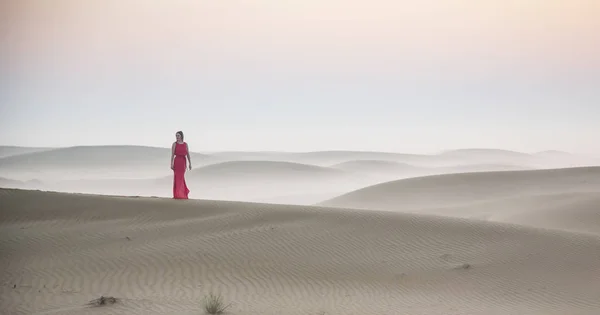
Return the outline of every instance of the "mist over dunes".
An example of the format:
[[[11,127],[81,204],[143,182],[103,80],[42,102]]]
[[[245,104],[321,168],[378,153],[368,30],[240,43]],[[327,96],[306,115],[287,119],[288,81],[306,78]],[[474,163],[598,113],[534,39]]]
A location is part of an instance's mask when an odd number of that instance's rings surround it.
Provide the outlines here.
[[[169,173],[169,162],[170,148],[165,148],[138,146],[77,146],[75,147],[59,148],[34,152],[6,157],[0,159],[0,174],[6,174],[12,177],[20,177],[55,180],[69,179],[118,178],[145,178],[154,177],[161,173]],[[200,162],[207,161],[207,155],[196,153],[191,153],[192,159]]]
[[[408,154],[385,152],[352,151],[292,152],[216,152],[191,154],[194,167],[186,176],[192,191],[192,198],[207,198],[231,200],[286,202],[301,204],[311,204],[372,185],[395,180],[439,174],[473,172],[524,170],[549,167],[558,163],[565,167],[582,164],[582,158],[562,152],[546,152],[530,154],[503,150],[481,149],[468,149],[444,152],[436,155]],[[45,150],[22,148],[19,154],[0,158],[0,176],[6,178],[1,187],[10,187],[119,195],[152,196],[168,197],[171,193],[172,173],[169,167],[170,148],[135,146],[80,146]],[[589,165],[594,160],[585,160]]]
[[[186,179],[189,187],[204,199],[262,201],[273,200],[286,201],[295,200],[296,203],[305,204],[313,203],[338,194],[345,191],[361,187],[370,182],[337,169],[291,162],[269,161],[228,161],[200,167],[187,172]],[[55,182],[51,185],[59,191],[67,192],[75,190],[81,192],[117,195],[154,196],[167,197],[171,195],[173,179],[171,175],[150,179],[108,179],[66,180]]]
[[[330,166],[333,168],[349,171],[358,172],[365,172],[367,173],[372,172],[383,173],[387,173],[391,171],[398,172],[415,172],[424,171],[428,168],[419,167],[411,165],[406,163],[402,163],[393,161],[383,160],[352,160],[343,162]]]
[[[415,166],[405,163],[381,160],[354,160],[333,165],[332,168],[344,170],[348,172],[361,174],[384,181],[390,180],[439,174],[474,172],[504,171],[523,170],[531,170],[531,167],[515,165],[489,164],[470,164],[442,167],[421,167]]]
[[[255,160],[253,161],[231,161],[213,164],[192,170],[189,174],[190,178],[206,176],[216,176],[220,177],[235,176],[254,176],[258,175],[289,176],[309,176],[332,175],[342,175],[344,172],[331,168],[292,162],[276,161],[265,161]]]

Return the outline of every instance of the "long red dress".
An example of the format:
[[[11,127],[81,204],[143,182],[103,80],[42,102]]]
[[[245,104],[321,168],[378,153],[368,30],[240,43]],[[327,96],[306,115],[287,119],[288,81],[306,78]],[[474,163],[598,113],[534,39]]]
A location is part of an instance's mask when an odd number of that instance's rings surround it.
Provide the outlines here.
[[[185,142],[181,144],[176,143],[175,149],[174,168],[173,196],[174,199],[188,199],[189,190],[186,184],[185,178],[185,174],[187,166],[186,156],[188,152],[187,148],[187,144]]]

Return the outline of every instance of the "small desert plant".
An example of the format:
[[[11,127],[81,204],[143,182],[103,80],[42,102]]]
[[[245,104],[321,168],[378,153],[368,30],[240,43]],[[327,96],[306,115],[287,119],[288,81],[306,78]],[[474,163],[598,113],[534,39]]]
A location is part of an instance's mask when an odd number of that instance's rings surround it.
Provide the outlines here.
[[[88,303],[88,305],[93,306],[102,306],[114,304],[118,301],[118,299],[114,297],[109,297],[101,296],[100,298],[93,300]]]
[[[464,270],[471,269],[472,265],[467,263],[465,263],[461,265],[454,268],[455,269],[460,270]]]
[[[213,294],[214,293],[210,293],[209,295],[205,297],[205,300],[204,305],[206,313],[211,314],[222,314],[227,308],[231,306],[231,303],[226,305],[224,303],[221,296],[219,294],[218,296]]]

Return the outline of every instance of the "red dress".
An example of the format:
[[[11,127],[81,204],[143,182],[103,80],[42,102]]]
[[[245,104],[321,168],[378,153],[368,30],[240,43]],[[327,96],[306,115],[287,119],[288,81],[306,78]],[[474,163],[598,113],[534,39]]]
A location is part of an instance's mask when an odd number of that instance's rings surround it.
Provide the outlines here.
[[[181,144],[176,143],[175,149],[174,168],[173,196],[174,199],[188,199],[189,190],[186,184],[185,178],[185,174],[187,166],[186,154],[188,154],[187,145],[185,142]]]

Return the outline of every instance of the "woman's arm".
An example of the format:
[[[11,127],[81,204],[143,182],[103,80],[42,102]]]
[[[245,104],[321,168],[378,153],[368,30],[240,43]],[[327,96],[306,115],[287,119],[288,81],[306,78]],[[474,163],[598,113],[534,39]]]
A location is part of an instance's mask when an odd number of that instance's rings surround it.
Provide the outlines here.
[[[170,159],[171,161],[170,166],[171,164],[171,169],[174,169],[174,163],[175,147],[175,141],[172,145],[171,157]]]
[[[186,143],[187,158],[189,162],[189,167],[190,171],[192,169],[192,165],[190,153],[188,144]]]

